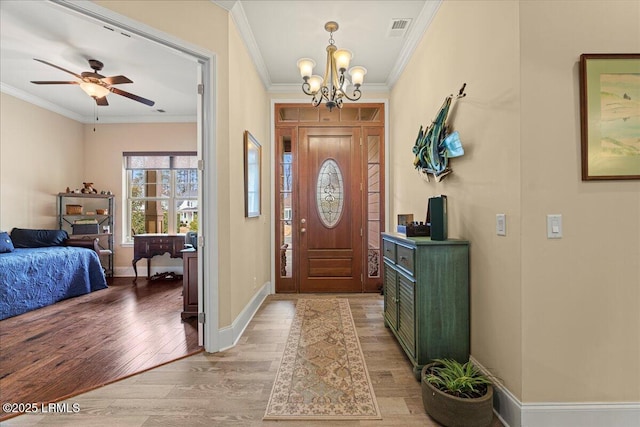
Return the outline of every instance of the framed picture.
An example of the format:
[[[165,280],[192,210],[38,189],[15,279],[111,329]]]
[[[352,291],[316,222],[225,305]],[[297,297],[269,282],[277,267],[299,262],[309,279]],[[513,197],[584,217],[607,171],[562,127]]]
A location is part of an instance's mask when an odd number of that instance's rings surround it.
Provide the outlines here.
[[[244,190],[245,212],[245,217],[258,217],[261,213],[261,164],[262,150],[261,145],[253,136],[249,131],[245,130],[244,135]]]
[[[580,58],[580,92],[582,180],[609,180],[640,179],[640,54],[582,54]]]

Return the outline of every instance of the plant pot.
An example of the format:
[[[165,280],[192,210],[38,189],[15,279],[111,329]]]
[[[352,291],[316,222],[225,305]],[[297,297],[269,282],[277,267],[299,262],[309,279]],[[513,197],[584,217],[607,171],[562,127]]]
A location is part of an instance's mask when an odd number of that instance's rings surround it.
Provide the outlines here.
[[[422,397],[424,408],[428,415],[441,424],[447,427],[485,427],[491,424],[493,417],[493,387],[487,384],[487,393],[481,397],[477,398],[461,398],[444,393],[430,383],[425,379],[426,373],[430,367],[436,365],[434,363],[423,366],[421,377]]]

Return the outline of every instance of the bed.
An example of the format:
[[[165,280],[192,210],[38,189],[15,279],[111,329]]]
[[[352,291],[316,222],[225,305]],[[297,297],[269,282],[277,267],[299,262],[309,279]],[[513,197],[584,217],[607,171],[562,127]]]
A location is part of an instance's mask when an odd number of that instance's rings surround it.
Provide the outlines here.
[[[98,255],[94,250],[88,249],[85,241],[84,247],[72,246],[74,241],[69,239],[66,232],[59,230],[35,230],[13,229],[10,236],[6,232],[0,234],[0,320],[18,315],[53,304],[62,300],[107,288],[105,276]]]

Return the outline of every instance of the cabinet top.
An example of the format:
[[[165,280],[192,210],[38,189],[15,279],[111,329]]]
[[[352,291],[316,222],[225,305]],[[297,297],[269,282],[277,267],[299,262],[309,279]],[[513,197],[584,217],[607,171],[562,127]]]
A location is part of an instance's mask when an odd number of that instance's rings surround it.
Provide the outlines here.
[[[114,196],[113,194],[109,195],[93,193],[58,193],[59,198],[60,197],[81,198],[113,198]]]
[[[419,246],[420,245],[467,245],[470,243],[466,240],[456,239],[449,239],[442,241],[432,240],[431,237],[422,236],[408,237],[404,234],[400,233],[388,232],[383,232],[382,234],[383,238],[389,238],[393,240],[402,242],[402,241]]]

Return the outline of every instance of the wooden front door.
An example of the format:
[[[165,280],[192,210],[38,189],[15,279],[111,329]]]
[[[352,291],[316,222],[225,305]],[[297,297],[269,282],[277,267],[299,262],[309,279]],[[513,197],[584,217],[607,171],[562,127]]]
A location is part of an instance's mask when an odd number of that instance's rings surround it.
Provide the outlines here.
[[[299,127],[299,169],[300,173],[299,190],[299,213],[297,223],[300,246],[299,258],[300,280],[299,292],[362,292],[363,239],[362,234],[362,179],[363,175],[362,166],[359,128]]]
[[[382,285],[382,257],[380,232],[384,230],[385,219],[384,136],[384,105],[375,103],[349,103],[332,111],[306,104],[276,104],[274,108],[275,126],[275,185],[274,189],[275,209],[275,289],[277,293],[340,292],[379,292]]]

